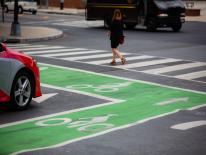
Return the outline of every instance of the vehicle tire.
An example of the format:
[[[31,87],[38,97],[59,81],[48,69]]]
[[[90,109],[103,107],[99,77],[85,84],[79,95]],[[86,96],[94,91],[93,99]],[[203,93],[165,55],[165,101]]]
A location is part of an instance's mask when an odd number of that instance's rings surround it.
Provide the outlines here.
[[[36,15],[37,11],[32,11],[32,14],[35,15]]]
[[[111,21],[110,17],[109,16],[105,16],[104,19],[104,27],[108,29],[110,27]]]
[[[23,13],[23,9],[22,6],[20,6],[19,5],[18,10],[21,15]]]
[[[157,22],[155,18],[149,18],[146,25],[147,29],[147,31],[152,32],[156,31],[157,26]]]
[[[22,110],[26,109],[29,105],[31,101],[34,91],[34,83],[32,79],[32,77],[29,73],[24,70],[25,71],[21,71],[16,75],[12,84],[11,95],[10,93],[11,99],[11,100],[10,104],[11,108],[18,110]]]
[[[4,12],[7,13],[9,12],[8,6],[4,6]]]
[[[125,23],[127,29],[134,29],[135,28],[137,24],[135,23]]]
[[[182,27],[182,23],[175,23],[177,24],[172,25],[172,30],[175,32],[179,32]]]

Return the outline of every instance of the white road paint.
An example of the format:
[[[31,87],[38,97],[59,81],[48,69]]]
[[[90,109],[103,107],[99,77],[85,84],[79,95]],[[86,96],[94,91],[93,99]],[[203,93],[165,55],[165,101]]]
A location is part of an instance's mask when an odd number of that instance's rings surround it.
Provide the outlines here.
[[[108,51],[100,50],[91,50],[87,51],[89,50],[85,51],[77,52],[61,53],[49,54],[44,54],[40,56],[48,57],[63,56],[77,55],[82,54],[89,54],[96,53],[94,54],[99,53],[107,52]]]
[[[88,49],[80,48],[73,48],[71,49],[68,48],[64,49],[51,50],[39,51],[25,52],[24,53],[28,54],[32,54],[37,55],[38,54],[39,55],[47,53],[57,53],[64,52],[77,51],[81,51],[86,50]]]
[[[168,63],[173,62],[177,62],[181,60],[171,58],[167,58],[167,59],[156,60],[150,61],[139,62],[130,64],[126,64],[120,67],[123,68],[135,68],[148,66],[160,64]],[[116,66],[119,67],[121,66]]]
[[[41,103],[47,100],[52,97],[57,95],[59,93],[52,93],[48,94],[42,94],[42,96],[37,98],[33,98],[32,100],[38,103]]]
[[[186,69],[188,69],[202,66],[206,66],[206,63],[198,62],[191,62],[193,63],[189,63],[176,65],[166,67],[154,69],[149,70],[145,70],[144,72],[154,74],[158,74],[170,72],[175,71]]]
[[[190,99],[187,97],[183,97],[185,98],[177,98],[169,99],[169,100],[157,103],[154,105],[158,105],[161,106],[175,103],[180,102],[186,102]]]
[[[195,121],[183,123],[171,126],[172,129],[183,130],[188,130],[192,128],[194,128],[206,125],[206,120],[198,120],[200,121]]]
[[[42,50],[53,49],[61,49],[66,47],[60,46],[48,46],[46,47],[39,47],[25,48],[16,48],[16,49],[24,51],[38,50]]]
[[[72,57],[64,58],[61,59],[65,60],[73,60],[71,61],[81,60],[95,58],[100,58],[107,57],[111,56],[112,58],[112,54],[110,53],[106,54],[98,54],[94,55],[80,56]],[[130,55],[127,53],[122,53],[125,55]]]
[[[190,80],[199,78],[204,77],[206,77],[206,70],[202,70],[204,71],[200,71],[189,73],[176,76],[173,77],[177,78]]]
[[[142,56],[138,56],[126,57],[126,60],[127,62],[131,60],[141,60],[150,58],[154,58],[154,56],[140,55]],[[87,62],[90,64],[97,64],[97,65],[101,64],[105,64],[111,62],[111,58],[109,59],[103,60],[91,61]]]

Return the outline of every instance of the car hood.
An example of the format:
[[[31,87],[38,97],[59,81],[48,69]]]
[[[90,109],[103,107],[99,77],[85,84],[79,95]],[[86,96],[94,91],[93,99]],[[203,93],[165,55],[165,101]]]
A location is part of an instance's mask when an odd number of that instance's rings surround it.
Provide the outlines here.
[[[184,10],[185,8],[184,3],[180,0],[154,0],[155,5],[161,10],[166,10],[173,9],[177,8],[175,9],[180,9]]]

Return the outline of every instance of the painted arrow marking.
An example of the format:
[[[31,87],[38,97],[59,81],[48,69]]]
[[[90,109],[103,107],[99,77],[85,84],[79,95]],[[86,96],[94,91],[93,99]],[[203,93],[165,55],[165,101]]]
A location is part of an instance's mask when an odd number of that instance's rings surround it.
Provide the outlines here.
[[[197,127],[201,126],[206,125],[206,120],[199,120],[201,121],[196,121],[183,123],[172,126],[170,127],[173,129],[182,130],[186,130]]]
[[[52,93],[48,94],[42,94],[42,96],[37,98],[33,98],[33,102],[34,101],[38,103],[41,103],[50,98],[58,94],[59,93]]]
[[[177,98],[169,99],[169,100],[157,103],[155,104],[161,106],[163,105],[166,105],[178,102],[187,102],[189,98],[187,97],[183,97],[185,98]]]

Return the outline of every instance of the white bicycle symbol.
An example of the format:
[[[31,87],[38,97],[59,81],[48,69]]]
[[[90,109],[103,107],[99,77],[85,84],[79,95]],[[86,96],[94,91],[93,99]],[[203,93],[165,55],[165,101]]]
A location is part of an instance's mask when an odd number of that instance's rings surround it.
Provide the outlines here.
[[[72,121],[72,119],[68,118],[55,118],[43,120],[36,122],[35,124],[38,126],[46,127],[53,126],[67,125],[68,128],[77,128],[78,131],[83,132],[96,132],[106,130],[111,128],[115,126],[114,125],[109,123],[103,123],[106,122],[110,117],[119,116],[116,114],[109,114],[105,116],[90,117],[86,118],[81,118],[76,121]]]
[[[129,85],[133,83],[131,82],[126,82],[124,83],[108,83],[104,85],[95,86],[90,84],[80,84],[67,86],[66,88],[71,89],[84,89],[91,88],[95,90],[93,91],[100,92],[114,92],[119,90],[120,88],[129,86]]]

